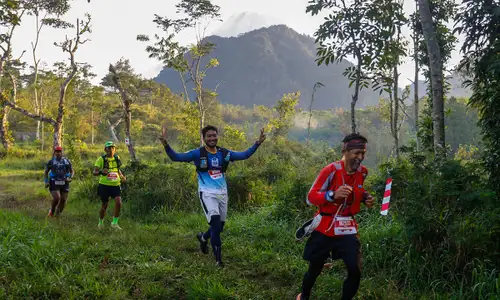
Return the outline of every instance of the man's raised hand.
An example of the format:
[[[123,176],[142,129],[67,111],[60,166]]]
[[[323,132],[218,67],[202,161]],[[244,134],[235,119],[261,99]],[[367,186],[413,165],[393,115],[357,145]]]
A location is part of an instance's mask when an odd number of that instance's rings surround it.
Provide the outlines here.
[[[160,137],[158,138],[165,147],[168,143],[167,133],[167,129],[164,125],[162,128],[162,132]]]
[[[260,144],[265,141],[266,137],[265,132],[264,134],[264,129],[263,127],[260,131],[260,135],[258,140],[258,144]]]

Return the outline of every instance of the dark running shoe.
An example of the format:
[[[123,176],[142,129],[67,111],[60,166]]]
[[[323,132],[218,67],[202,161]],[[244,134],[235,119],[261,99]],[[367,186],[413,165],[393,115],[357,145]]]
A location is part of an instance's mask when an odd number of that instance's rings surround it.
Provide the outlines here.
[[[197,235],[197,239],[199,240],[200,246],[200,250],[203,252],[201,253],[207,254],[209,253],[208,246],[208,241],[203,241],[203,234],[204,233],[200,232]]]

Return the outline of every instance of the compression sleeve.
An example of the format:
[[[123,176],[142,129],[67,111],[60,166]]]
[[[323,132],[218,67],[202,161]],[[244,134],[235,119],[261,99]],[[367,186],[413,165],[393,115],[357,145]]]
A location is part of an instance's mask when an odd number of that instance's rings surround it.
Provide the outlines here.
[[[324,204],[328,202],[328,200],[333,200],[328,198],[327,192],[331,182],[335,174],[335,168],[332,168],[332,165],[328,165],[321,170],[318,176],[312,186],[308,194],[308,201],[312,204],[318,206]]]
[[[172,161],[181,162],[190,162],[194,160],[195,159],[195,155],[194,154],[196,150],[192,150],[184,153],[179,153],[175,152],[168,144],[165,146],[165,150],[167,154]]]
[[[52,166],[53,161],[51,160],[53,159],[49,160],[45,167],[45,171],[50,171],[50,170]]]
[[[230,161],[236,161],[243,160],[247,159],[253,155],[259,146],[259,144],[255,143],[252,146],[245,151],[241,152],[230,151]]]

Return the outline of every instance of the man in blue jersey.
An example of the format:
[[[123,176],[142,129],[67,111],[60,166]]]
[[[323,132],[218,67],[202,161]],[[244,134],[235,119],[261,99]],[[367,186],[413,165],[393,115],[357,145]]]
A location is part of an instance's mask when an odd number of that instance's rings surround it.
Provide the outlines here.
[[[48,213],[48,217],[58,216],[63,212],[69,193],[69,185],[73,176],[74,178],[74,171],[71,163],[69,159],[63,156],[63,150],[61,146],[56,146],[53,153],[53,157],[46,165],[44,175],[45,187],[48,187],[53,199],[51,206]]]
[[[207,232],[202,232],[198,233],[197,237],[199,241],[201,250],[204,254],[208,254],[208,240],[210,239],[217,266],[223,267],[221,251],[221,242],[220,233],[222,232],[227,215],[228,199],[227,184],[225,178],[225,172],[229,162],[248,159],[257,149],[266,138],[262,128],[257,142],[244,152],[237,152],[217,147],[218,137],[218,129],[210,125],[202,128],[202,133],[205,146],[183,153],[177,153],[169,146],[167,138],[167,131],[164,126],[160,140],[164,147],[167,154],[172,161],[189,162],[193,162],[197,169],[198,176],[199,196],[201,204],[207,220],[210,226]]]

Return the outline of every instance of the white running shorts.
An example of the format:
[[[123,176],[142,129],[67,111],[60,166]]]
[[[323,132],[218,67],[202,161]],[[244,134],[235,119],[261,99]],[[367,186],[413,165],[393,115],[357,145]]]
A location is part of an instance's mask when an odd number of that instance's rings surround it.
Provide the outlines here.
[[[226,221],[228,202],[228,194],[217,194],[208,192],[200,191],[199,194],[201,205],[207,219],[207,222],[210,222],[212,216],[216,215],[220,215],[222,221]]]

